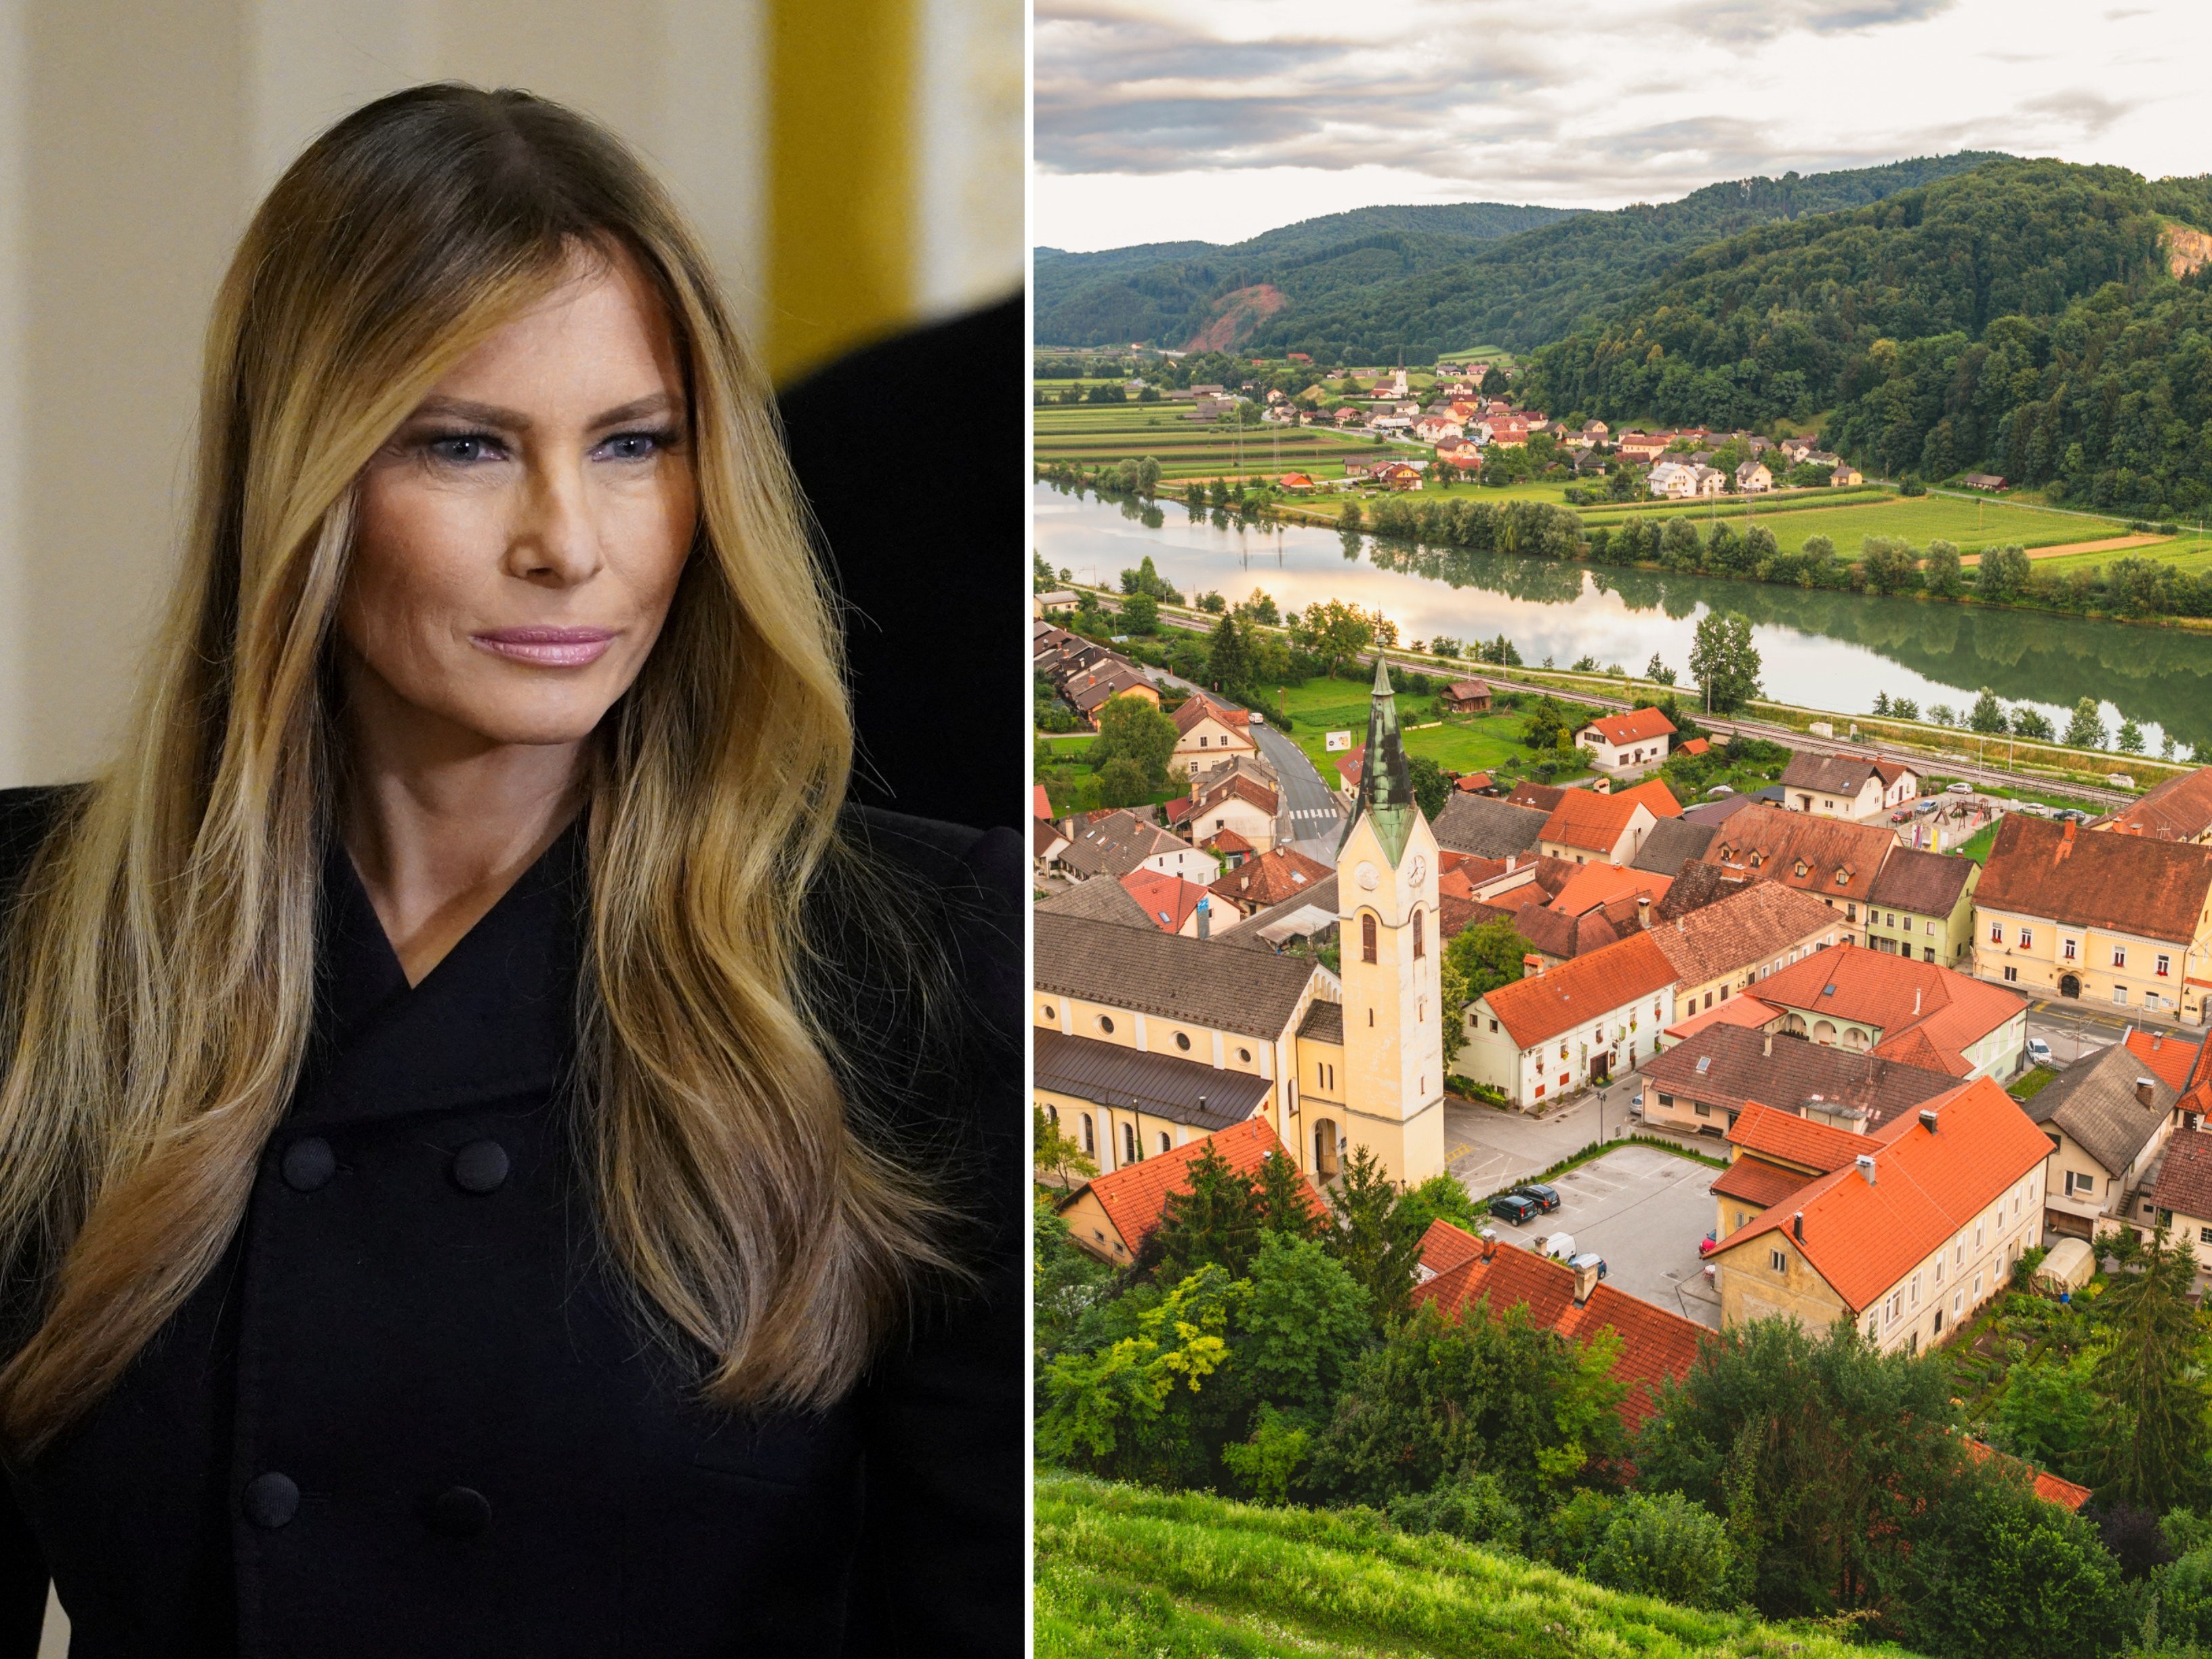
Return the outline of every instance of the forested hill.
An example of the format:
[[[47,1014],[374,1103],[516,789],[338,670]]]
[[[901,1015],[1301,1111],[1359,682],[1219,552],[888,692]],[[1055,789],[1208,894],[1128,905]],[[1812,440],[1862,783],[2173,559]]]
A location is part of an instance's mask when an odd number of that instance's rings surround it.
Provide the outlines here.
[[[1590,313],[1620,302],[1669,271],[1684,254],[1759,224],[1857,207],[2001,158],[1987,152],[1962,152],[1856,170],[1729,181],[1705,187],[1675,202],[1579,215],[1469,251],[1431,268],[1294,302],[1259,325],[1248,343],[1253,349],[1309,351],[1318,362],[1393,362],[1401,349],[1408,363],[1482,343],[1524,351],[1567,334]]]
[[[1474,203],[1371,207],[1301,221],[1237,244],[1161,243],[1081,254],[1041,247],[1034,258],[1037,341],[1055,345],[1127,344],[1138,340],[1177,349],[1202,333],[1224,313],[1224,297],[1249,289],[1272,286],[1293,305],[1308,304],[1342,290],[1387,281],[1455,260],[1476,246],[1566,217],[1570,210],[1542,206]]]
[[[2212,502],[2212,295],[2202,260],[2212,246],[2212,177],[2150,182],[2123,169],[2008,160],[1852,211],[1759,228],[1695,251],[1657,282],[1534,356],[1522,385],[1531,404],[1604,418],[1738,428],[1832,409],[1826,439],[1878,474],[1939,478],[1965,469],[1992,471],[2098,505],[2175,518]]]

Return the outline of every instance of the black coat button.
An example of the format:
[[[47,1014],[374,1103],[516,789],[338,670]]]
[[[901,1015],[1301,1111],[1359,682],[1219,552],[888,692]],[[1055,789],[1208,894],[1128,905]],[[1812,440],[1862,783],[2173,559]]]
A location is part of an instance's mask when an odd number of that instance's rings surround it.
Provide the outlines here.
[[[257,1526],[269,1530],[283,1528],[296,1515],[301,1494],[296,1483],[283,1473],[270,1471],[257,1476],[246,1485],[242,1496],[242,1509],[246,1519]]]
[[[452,1171],[454,1181],[463,1190],[475,1194],[488,1194],[502,1185],[509,1175],[510,1163],[507,1151],[496,1141],[487,1138],[465,1144],[454,1155]]]
[[[422,1518],[428,1529],[444,1536],[460,1540],[477,1536],[488,1528],[492,1512],[488,1500],[476,1489],[456,1486],[430,1497],[422,1505]]]
[[[327,1140],[319,1137],[305,1137],[290,1144],[283,1155],[281,1167],[283,1180],[294,1189],[303,1192],[316,1190],[329,1182],[337,1169],[334,1152]]]

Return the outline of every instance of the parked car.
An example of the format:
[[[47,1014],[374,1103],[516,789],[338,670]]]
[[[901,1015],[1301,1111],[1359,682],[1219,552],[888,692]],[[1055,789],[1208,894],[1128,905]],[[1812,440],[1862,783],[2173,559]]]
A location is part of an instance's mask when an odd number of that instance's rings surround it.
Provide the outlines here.
[[[1490,1214],[1519,1226],[1540,1215],[1541,1212],[1534,1200],[1514,1194],[1506,1194],[1492,1198],[1488,1206]]]
[[[1554,1188],[1540,1182],[1530,1182],[1514,1189],[1515,1195],[1528,1197],[1535,1201],[1542,1212],[1547,1213],[1558,1209],[1561,1203],[1561,1196]]]
[[[1601,1256],[1595,1253],[1585,1253],[1571,1257],[1568,1266],[1579,1272],[1594,1267],[1598,1279],[1601,1280],[1607,1277],[1609,1270],[1607,1263]]]
[[[1954,781],[1947,786],[1947,793],[1963,795],[1973,793],[1972,785],[1964,781]]]
[[[1922,798],[1917,801],[1912,810],[1916,813],[1926,813],[1938,810],[1942,804],[1939,799],[1934,796]]]
[[[1249,711],[1248,718],[1250,724],[1264,726],[1267,723],[1262,712],[1256,710]]]
[[[1553,1259],[1564,1261],[1570,1261],[1577,1254],[1575,1239],[1571,1233],[1557,1232],[1536,1240],[1535,1246],[1540,1253]]]
[[[1889,821],[1893,823],[1902,823],[1909,821],[1914,815],[1914,809],[1905,808],[1898,810],[1890,815]]]
[[[2041,1038],[2029,1037],[2026,1045],[2027,1055],[2032,1065],[2056,1067],[2053,1053],[2047,1042]]]

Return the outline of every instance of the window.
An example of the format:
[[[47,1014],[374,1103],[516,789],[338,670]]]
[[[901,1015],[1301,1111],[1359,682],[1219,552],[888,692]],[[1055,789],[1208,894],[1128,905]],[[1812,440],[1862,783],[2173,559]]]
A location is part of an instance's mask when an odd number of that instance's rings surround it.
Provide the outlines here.
[[[1413,910],[1413,955],[1415,959],[1423,958],[1425,954],[1424,915],[1420,908],[1417,908]]]
[[[1943,1282],[1944,1265],[1939,1255],[1934,1264],[1933,1272],[1933,1284],[1939,1288]]]
[[[1990,929],[1990,943],[2001,945],[2003,942],[2003,929],[2001,922],[1992,921]]]
[[[1866,1330],[1866,1335],[1869,1342],[1877,1340],[1878,1331],[1878,1316],[1870,1315]]]
[[[1162,1153],[1165,1153],[1171,1150],[1170,1139],[1168,1132],[1162,1131],[1158,1133],[1158,1151]]]
[[[1964,1291],[1956,1291],[1954,1295],[1952,1309],[1953,1316],[1954,1319],[1961,1316],[1963,1312]]]
[[[1787,1268],[1787,1255],[1782,1249],[1771,1249],[1769,1259],[1771,1270],[1778,1273],[1785,1273]]]
[[[2114,985],[2112,1000],[2116,1005],[2125,1005],[2128,1000],[2128,990],[2124,985]]]
[[[2002,971],[2003,980],[2008,982],[2018,982],[2018,971],[2016,967],[2011,966],[2006,966]]]
[[[1133,1125],[1125,1123],[1122,1127],[1122,1140],[1125,1162],[1129,1163],[1139,1161],[1140,1155],[1135,1128]]]
[[[1916,1273],[1911,1280],[1910,1285],[1910,1305],[1914,1308],[1919,1306],[1921,1285],[1921,1276]]]
[[[1973,1299],[1978,1303],[1983,1298],[1984,1274],[1977,1273],[1973,1280],[1972,1290]]]
[[[2076,959],[2078,941],[2070,939],[2062,941],[2061,950],[2063,960],[2070,962]]]
[[[2019,931],[2019,944],[2021,949],[2028,949],[2033,947],[2033,934],[2032,929],[2023,927]]]
[[[1098,1018],[1098,1024],[1101,1030],[1108,1034],[1113,1033],[1115,1028],[1112,1017],[1103,1015]]]
[[[2078,1194],[2084,1196],[2094,1196],[2097,1178],[2090,1175],[2069,1170],[2065,1172],[2065,1194],[2070,1197]]]
[[[1975,1230],[1974,1247],[1978,1252],[1984,1246],[1986,1223],[1978,1220]]]
[[[1377,960],[1376,939],[1377,933],[1376,918],[1370,914],[1363,914],[1361,920],[1362,959],[1364,963],[1375,963]]]
[[[2169,976],[2171,972],[2171,959],[2169,955],[2161,952],[2155,958],[2154,971],[2155,976],[2165,977]]]
[[[1042,1018],[1048,1021],[1056,1020],[1057,1016],[1055,1008],[1050,1005],[1044,1005],[1042,1009]]]
[[[1885,913],[1884,921],[1884,925],[1893,929],[1897,926],[1896,916],[1894,913]]]
[[[1188,1034],[1178,1030],[1175,1035],[1175,1042],[1176,1048],[1180,1050],[1188,1052],[1191,1048],[1191,1042]]]
[[[1497,1032],[1498,1029],[1498,1024],[1495,1018],[1491,1018],[1488,1023],[1490,1031],[1493,1033]]]
[[[1056,1127],[1060,1121],[1056,1105],[1048,1103],[1044,1109],[1047,1114],[1048,1121]]]
[[[1936,931],[1935,921],[1931,919],[1925,921],[1925,932],[1929,936],[1933,937]]]
[[[2212,1244],[2212,1226],[2199,1226],[2199,1242],[2208,1244]]]
[[[1711,1115],[1710,1105],[1706,1103],[1701,1101],[1693,1103],[1693,1110],[1695,1115],[1701,1117],[1709,1117]]]
[[[2115,945],[2112,949],[2112,965],[2116,969],[2126,967],[2126,951],[2124,946]]]
[[[2170,1226],[2172,1223],[2173,1212],[2170,1208],[2160,1207],[2157,1212],[2157,1224],[2161,1227]]]
[[[1884,1311],[1885,1325],[1893,1325],[1902,1312],[1902,1292],[1895,1292],[1890,1297]]]
[[[1240,1047],[1237,1051],[1238,1059],[1241,1063],[1250,1063],[1252,1058],[1249,1048]]]
[[[1080,1116],[1080,1138],[1083,1150],[1086,1155],[1095,1156],[1097,1148],[1092,1116],[1087,1113]]]

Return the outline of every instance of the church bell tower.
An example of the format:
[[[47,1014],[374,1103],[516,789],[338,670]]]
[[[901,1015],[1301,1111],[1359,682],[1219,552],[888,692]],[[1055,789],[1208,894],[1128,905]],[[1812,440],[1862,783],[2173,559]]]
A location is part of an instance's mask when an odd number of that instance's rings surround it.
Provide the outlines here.
[[[1366,1145],[1397,1181],[1414,1185],[1444,1170],[1437,842],[1414,799],[1386,662],[1378,651],[1358,793],[1337,854],[1345,1069],[1344,1139],[1348,1149]]]

